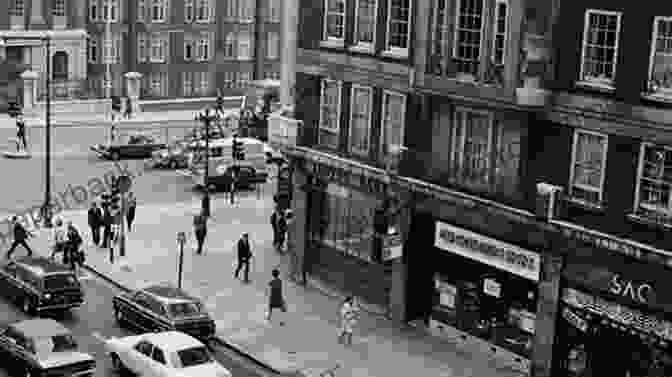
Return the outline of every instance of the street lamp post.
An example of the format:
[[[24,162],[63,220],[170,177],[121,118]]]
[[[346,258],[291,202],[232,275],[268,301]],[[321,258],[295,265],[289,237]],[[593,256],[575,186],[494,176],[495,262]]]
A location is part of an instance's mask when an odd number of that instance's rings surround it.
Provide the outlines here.
[[[210,213],[209,179],[209,162],[210,158],[209,147],[210,136],[209,131],[211,123],[216,120],[217,116],[216,112],[210,113],[210,109],[206,108],[204,113],[199,114],[198,119],[204,124],[205,140],[205,163],[203,185],[204,195],[202,199],[202,211],[204,216],[209,217]]]
[[[46,145],[45,156],[45,195],[43,207],[43,226],[46,228],[52,228],[52,213],[50,200],[51,192],[51,39],[48,34],[46,38],[46,88],[47,92],[45,114],[45,141]]]

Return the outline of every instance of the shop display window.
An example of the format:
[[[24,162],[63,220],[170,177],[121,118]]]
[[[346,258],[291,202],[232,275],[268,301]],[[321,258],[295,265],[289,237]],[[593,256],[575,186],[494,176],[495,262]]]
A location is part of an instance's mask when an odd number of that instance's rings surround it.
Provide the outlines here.
[[[477,266],[463,263],[455,265],[455,273],[436,273],[435,278],[435,295],[432,319],[453,327],[527,358],[530,357],[535,330],[536,314],[536,284],[508,273],[495,270],[483,265]]]

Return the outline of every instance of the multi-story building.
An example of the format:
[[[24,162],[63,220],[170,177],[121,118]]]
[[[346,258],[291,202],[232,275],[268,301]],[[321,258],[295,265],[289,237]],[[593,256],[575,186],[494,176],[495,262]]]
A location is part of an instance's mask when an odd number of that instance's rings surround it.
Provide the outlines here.
[[[239,94],[251,80],[279,77],[279,36],[280,8],[278,0],[228,0],[224,1],[206,0],[88,0],[88,57],[90,72],[90,86],[101,92],[103,88],[107,68],[112,72],[113,94],[124,94],[123,76],[125,72],[136,71],[142,74],[141,97],[174,97],[213,96],[220,90],[225,95]],[[111,43],[106,42],[106,27],[109,6]]]
[[[59,0],[46,2],[38,0],[10,0],[6,3],[6,11],[0,13],[0,57],[3,61],[1,92],[2,103],[9,97],[13,98],[24,94],[20,75],[27,70],[37,73],[35,95],[41,97],[46,94],[45,75],[47,63],[47,44],[49,44],[51,69],[53,82],[52,93],[55,97],[65,97],[82,94],[81,89],[85,88],[84,81],[87,75],[86,54],[86,39],[84,5],[84,0],[76,1]]]

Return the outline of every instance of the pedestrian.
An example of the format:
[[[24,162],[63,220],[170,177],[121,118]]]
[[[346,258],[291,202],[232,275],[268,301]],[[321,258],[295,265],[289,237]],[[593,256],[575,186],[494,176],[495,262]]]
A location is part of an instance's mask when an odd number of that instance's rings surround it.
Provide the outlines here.
[[[33,253],[32,250],[27,243],[26,240],[29,237],[34,237],[34,235],[23,227],[23,226],[18,220],[18,216],[13,216],[12,219],[13,229],[13,233],[14,239],[12,244],[6,255],[6,259],[10,259],[12,254],[17,246],[20,245],[26,249],[28,256],[32,256]]]
[[[273,235],[273,244],[274,248],[278,249],[278,241],[279,237],[278,230],[278,220],[279,216],[281,216],[277,207],[276,208],[271,215],[270,219]]]
[[[237,172],[235,168],[234,168],[230,170],[230,175],[229,192],[230,204],[235,204],[235,194],[237,187],[238,180],[238,176]]]
[[[267,321],[271,322],[271,317],[274,309],[278,309],[285,313],[287,312],[286,303],[282,293],[282,281],[280,278],[280,273],[278,269],[272,269],[272,279],[269,283],[268,291],[269,305],[267,315]],[[280,321],[280,326],[284,325],[284,322]]]
[[[54,222],[54,226],[52,230],[52,252],[50,256],[51,259],[55,259],[56,255],[64,252],[66,244],[66,229],[63,225],[63,220],[59,217],[57,217]]]
[[[357,318],[359,314],[357,310],[352,296],[347,296],[341,306],[340,311],[341,326],[338,341],[339,339],[339,343],[346,345],[352,345],[352,336],[354,327],[356,324]]]
[[[26,126],[22,116],[18,116],[16,121],[17,133],[17,153],[19,150],[21,145],[23,146],[23,150],[26,151],[27,149]]]
[[[277,248],[278,252],[283,252],[285,243],[288,225],[284,213],[280,212],[278,218],[278,222],[277,226],[278,230],[278,241]]]
[[[80,254],[81,246],[83,242],[82,238],[78,230],[70,220],[67,225],[67,236],[66,234],[67,242],[66,251],[68,263],[73,271],[75,271],[77,266],[80,262]]]
[[[128,197],[126,216],[126,217],[129,233],[132,229],[132,225],[134,221],[136,210],[136,206],[137,204],[136,199],[133,193],[129,191]]]
[[[103,224],[103,213],[95,201],[93,201],[88,212],[88,224],[90,228],[92,237],[92,241],[94,245],[98,246],[100,243],[100,231]]]
[[[103,239],[101,247],[106,248],[108,247],[110,242],[112,242],[112,225],[114,221],[114,217],[111,213],[109,206],[104,206],[103,211],[103,220],[102,224],[103,228]]]
[[[238,264],[234,274],[234,278],[238,278],[240,270],[244,267],[244,282],[248,283],[250,282],[249,278],[250,260],[253,256],[251,250],[248,233],[244,233],[237,243]]]
[[[194,231],[195,237],[197,241],[197,249],[196,253],[199,255],[202,254],[204,242],[207,234],[207,218],[203,212],[202,212],[194,217]]]
[[[130,119],[132,115],[132,102],[130,97],[127,97],[126,103],[125,114],[124,114],[126,119]]]

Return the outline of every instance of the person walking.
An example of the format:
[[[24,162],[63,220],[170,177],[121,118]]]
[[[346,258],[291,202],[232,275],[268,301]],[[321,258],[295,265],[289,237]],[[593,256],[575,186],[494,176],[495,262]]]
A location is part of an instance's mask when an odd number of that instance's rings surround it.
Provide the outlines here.
[[[132,102],[130,97],[127,97],[126,102],[125,112],[124,115],[126,119],[131,119],[132,113]]]
[[[237,243],[238,264],[234,274],[234,278],[238,278],[240,270],[244,267],[244,282],[248,283],[250,282],[249,278],[250,260],[252,256],[251,248],[248,233],[244,233]]]
[[[235,195],[237,187],[238,180],[238,176],[237,172],[235,168],[230,170],[230,177],[229,192],[230,204],[235,204]]]
[[[63,225],[62,219],[60,217],[55,220],[53,229],[52,230],[52,252],[50,256],[51,259],[55,259],[56,255],[65,251],[66,241],[66,229]]]
[[[77,266],[80,262],[81,257],[80,255],[80,251],[83,241],[78,229],[74,225],[70,220],[67,225],[67,233],[66,237],[67,241],[66,251],[67,257],[67,263],[73,271],[76,271]]]
[[[278,230],[278,218],[281,216],[277,207],[276,208],[270,217],[270,221],[272,229],[273,235],[273,244],[274,248],[278,249],[278,241],[279,237]]]
[[[32,256],[33,252],[29,246],[26,241],[28,237],[34,237],[34,235],[24,228],[22,224],[18,220],[18,216],[13,216],[12,219],[13,229],[13,233],[14,239],[12,244],[6,255],[6,259],[10,259],[12,254],[17,246],[21,245],[27,250],[28,256]]]
[[[352,345],[352,336],[354,328],[356,324],[357,318],[359,313],[355,306],[354,300],[352,296],[347,296],[341,306],[340,311],[341,326],[339,336],[339,343],[346,345]]]
[[[284,249],[284,245],[285,243],[288,226],[284,213],[279,213],[278,220],[277,229],[278,227],[278,239],[277,250],[282,253]]]
[[[280,278],[280,273],[278,269],[272,269],[272,279],[269,283],[268,291],[269,305],[266,319],[270,322],[272,315],[274,309],[280,309],[284,314],[287,310],[285,300],[282,293],[282,281]],[[284,321],[280,321],[280,326],[284,325]]]
[[[87,214],[88,220],[88,224],[90,228],[92,237],[92,241],[94,245],[98,246],[100,243],[100,231],[103,224],[103,214],[101,210],[98,206],[96,202],[92,202]]]
[[[134,194],[131,192],[129,192],[127,200],[128,200],[127,204],[126,219],[128,227],[128,232],[132,231],[132,225],[134,221],[136,210],[137,203]]]
[[[202,254],[204,242],[207,234],[207,218],[203,212],[201,212],[194,217],[194,231],[195,237],[197,241],[197,249],[196,254],[201,255]]]
[[[17,152],[20,148],[20,145],[22,145],[24,151],[27,151],[27,145],[26,130],[25,121],[24,121],[22,116],[18,116],[16,121],[17,133]]]
[[[112,242],[112,225],[114,221],[114,218],[111,213],[109,206],[104,206],[103,211],[102,223],[103,231],[103,239],[101,247],[105,248],[109,248],[109,243]]]

